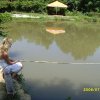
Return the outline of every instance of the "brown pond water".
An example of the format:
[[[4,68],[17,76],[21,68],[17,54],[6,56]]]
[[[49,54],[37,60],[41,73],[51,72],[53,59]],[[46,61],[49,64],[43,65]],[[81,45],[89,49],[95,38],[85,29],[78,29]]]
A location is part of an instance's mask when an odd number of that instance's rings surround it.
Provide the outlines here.
[[[100,97],[99,92],[83,92],[83,88],[89,87],[94,88],[100,88],[100,65],[98,64],[64,64],[42,63],[38,63],[30,62],[30,60],[37,61],[49,61],[66,62],[70,62],[91,63],[91,62],[95,63],[99,63],[100,61],[100,25],[96,23],[80,23],[56,21],[41,22],[37,21],[32,21],[34,22],[15,22],[9,23],[6,30],[12,34],[8,34],[13,38],[14,42],[12,47],[9,52],[11,56],[15,59],[22,59],[27,60],[27,62],[23,62],[24,67],[23,71],[22,71],[26,80],[27,88],[30,95],[31,93],[32,99],[33,100],[65,100],[69,97],[70,97],[74,100],[99,100]],[[64,30],[63,34],[56,34],[56,35],[49,33],[51,32],[46,31],[46,28],[50,28]]]

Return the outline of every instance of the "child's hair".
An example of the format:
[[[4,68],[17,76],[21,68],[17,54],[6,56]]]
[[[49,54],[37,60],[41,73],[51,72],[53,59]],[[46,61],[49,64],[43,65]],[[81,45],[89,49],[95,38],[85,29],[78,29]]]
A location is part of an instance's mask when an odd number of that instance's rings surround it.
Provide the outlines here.
[[[5,38],[4,38],[0,45],[0,59],[3,51],[8,52],[8,49],[11,47],[12,43],[12,39],[7,37]]]

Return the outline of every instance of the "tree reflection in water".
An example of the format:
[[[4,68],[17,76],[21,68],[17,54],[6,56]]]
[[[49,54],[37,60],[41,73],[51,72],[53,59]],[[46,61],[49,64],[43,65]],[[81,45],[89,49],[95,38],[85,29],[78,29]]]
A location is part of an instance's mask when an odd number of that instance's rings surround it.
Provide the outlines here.
[[[94,23],[95,25],[87,23],[82,23],[64,22],[59,21],[53,22],[54,21],[43,22],[36,21],[32,22],[16,22],[8,24],[7,32],[8,30],[11,33],[10,36],[11,37],[16,41],[16,40],[20,40],[22,37],[26,38],[29,42],[33,42],[38,45],[44,46],[47,49],[49,49],[50,45],[55,41],[57,45],[61,50],[64,53],[71,53],[74,58],[77,59],[85,59],[89,56],[93,55],[98,47],[100,46],[100,25]],[[47,32],[46,31],[46,27],[59,27],[65,29],[65,33],[63,34],[56,35],[50,34]]]

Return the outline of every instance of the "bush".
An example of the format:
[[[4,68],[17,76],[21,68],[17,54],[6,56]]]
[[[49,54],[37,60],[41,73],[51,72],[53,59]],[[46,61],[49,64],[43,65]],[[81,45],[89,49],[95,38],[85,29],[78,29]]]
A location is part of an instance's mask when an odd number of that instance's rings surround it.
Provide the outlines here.
[[[14,1],[13,4],[13,8],[14,6],[15,10],[20,11],[32,12],[33,11],[37,13],[40,12],[38,13],[42,12],[45,12],[46,6],[44,3],[45,2],[40,2],[36,1],[32,2],[34,1]]]
[[[13,3],[8,1],[0,1],[0,12],[2,12],[2,13],[6,11],[10,12],[11,11],[15,8],[12,7]]]
[[[8,8],[7,7],[8,2],[6,1],[0,1],[0,9],[4,8]]]
[[[21,11],[32,12],[33,11],[37,13],[39,12],[39,13],[43,12],[41,13],[46,12],[46,7],[47,3],[43,1],[39,0],[33,1],[28,0],[30,1],[26,0],[28,1],[22,0],[20,0],[16,1],[16,0],[12,2],[8,1],[0,1],[0,12],[6,12],[4,11],[10,12],[15,10],[16,11]]]
[[[6,33],[2,31],[0,31],[0,36],[4,36],[3,37],[7,36],[7,33]]]
[[[35,1],[33,4],[33,8],[34,12],[38,13],[42,13],[46,11],[46,4],[43,2]]]
[[[12,20],[12,18],[10,14],[6,12],[5,13],[1,13],[0,16],[0,23],[4,23]]]

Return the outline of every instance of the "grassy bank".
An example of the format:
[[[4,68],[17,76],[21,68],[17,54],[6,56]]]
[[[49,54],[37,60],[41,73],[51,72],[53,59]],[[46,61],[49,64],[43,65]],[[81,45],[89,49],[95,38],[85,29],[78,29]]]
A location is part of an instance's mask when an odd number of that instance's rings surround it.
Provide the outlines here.
[[[47,15],[46,13],[42,14],[36,13],[32,13],[18,12],[13,12],[10,14],[16,14],[25,15],[33,17],[34,18],[27,18],[25,19],[24,17],[24,19],[20,17],[19,19],[14,17],[13,19],[18,20],[16,19],[21,20],[35,20],[39,19],[43,21],[53,20],[68,21],[83,22],[98,22],[99,24],[100,20],[100,17],[95,15],[91,15],[90,17],[90,14],[83,14],[79,12],[75,12],[77,13],[73,12],[74,13],[71,12],[66,13],[66,16],[56,15]]]

